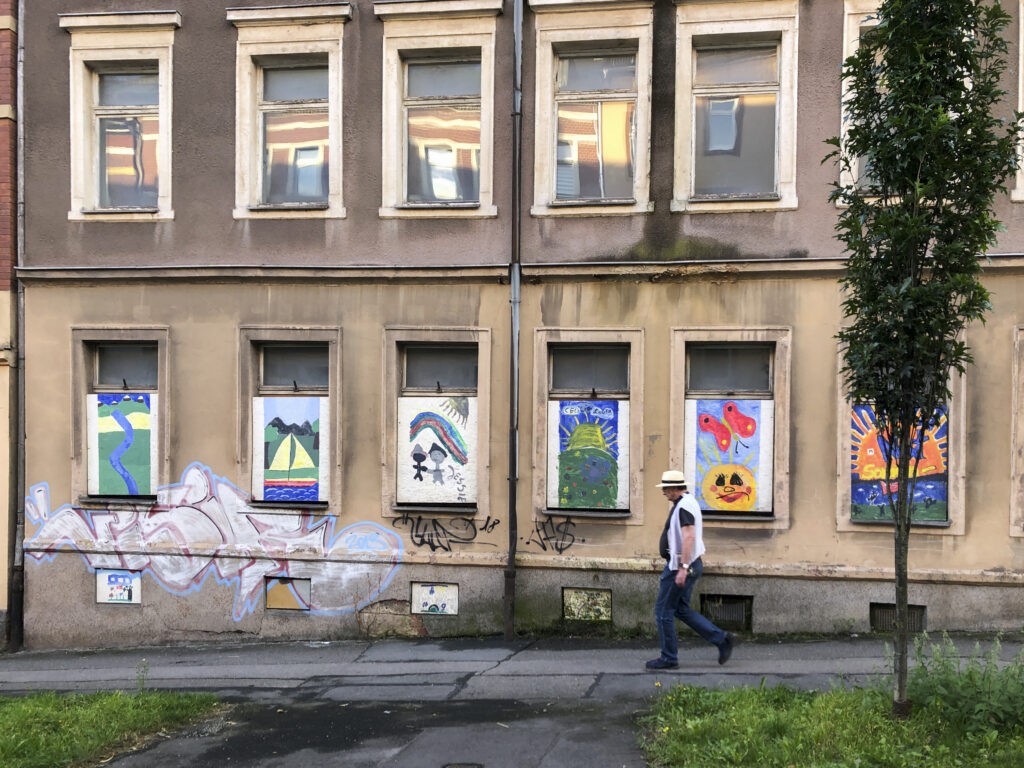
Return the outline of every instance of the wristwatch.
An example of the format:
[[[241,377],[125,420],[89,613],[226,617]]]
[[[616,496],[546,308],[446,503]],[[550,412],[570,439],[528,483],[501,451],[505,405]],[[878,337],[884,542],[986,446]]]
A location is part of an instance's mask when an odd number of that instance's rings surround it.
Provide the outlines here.
[[[689,569],[690,565],[689,563],[683,563],[682,565],[682,569],[687,570]]]

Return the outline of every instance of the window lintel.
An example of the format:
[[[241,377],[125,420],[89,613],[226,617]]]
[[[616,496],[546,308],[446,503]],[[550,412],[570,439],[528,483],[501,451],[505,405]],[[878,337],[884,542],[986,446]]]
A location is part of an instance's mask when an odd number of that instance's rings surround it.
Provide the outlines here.
[[[155,12],[112,12],[59,14],[59,26],[70,33],[96,31],[111,31],[154,30],[158,29],[173,30],[181,27],[181,14],[176,11],[157,11]]]
[[[374,14],[383,21],[393,18],[426,18],[497,15],[502,12],[503,0],[431,0],[427,3],[422,0],[373,0]]]
[[[352,11],[349,2],[341,2],[287,7],[227,8],[227,20],[236,27],[325,23],[350,20]]]

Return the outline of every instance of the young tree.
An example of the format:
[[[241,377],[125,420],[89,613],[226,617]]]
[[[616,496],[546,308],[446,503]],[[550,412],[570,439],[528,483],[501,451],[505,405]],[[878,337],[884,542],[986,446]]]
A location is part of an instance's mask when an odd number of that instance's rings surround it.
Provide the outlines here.
[[[980,258],[995,241],[1000,225],[993,212],[993,200],[1017,165],[1020,115],[1007,122],[993,115],[1005,95],[1000,82],[1006,68],[1007,44],[1002,34],[1010,19],[997,0],[881,0],[873,26],[867,26],[857,51],[843,63],[845,135],[830,140],[845,180],[835,185],[829,199],[841,204],[836,230],[847,254],[842,307],[847,323],[837,336],[843,352],[843,373],[847,396],[852,403],[873,405],[886,464],[884,490],[894,522],[896,616],[894,716],[907,716],[908,548],[917,469],[927,431],[950,396],[950,374],[962,374],[972,359],[962,331],[990,308],[989,294],[980,282]]]

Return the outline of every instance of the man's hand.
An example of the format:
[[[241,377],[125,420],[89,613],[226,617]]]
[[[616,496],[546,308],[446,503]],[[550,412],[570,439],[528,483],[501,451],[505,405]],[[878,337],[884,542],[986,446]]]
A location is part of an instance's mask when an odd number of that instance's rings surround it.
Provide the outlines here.
[[[688,569],[682,568],[677,570],[675,578],[675,582],[678,587],[683,587],[686,581],[688,573]]]

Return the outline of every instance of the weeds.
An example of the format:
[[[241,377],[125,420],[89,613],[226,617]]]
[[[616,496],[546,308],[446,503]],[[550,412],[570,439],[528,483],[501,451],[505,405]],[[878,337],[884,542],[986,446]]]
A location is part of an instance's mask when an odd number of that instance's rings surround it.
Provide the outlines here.
[[[969,658],[962,660],[952,640],[944,634],[940,643],[929,643],[927,634],[923,634],[915,641],[915,664],[908,677],[908,698],[913,705],[934,709],[942,719],[964,734],[977,735],[993,730],[1000,732],[1021,725],[1021,714],[1024,710],[1024,649],[1011,662],[1001,663],[999,658],[1001,647],[1000,638],[996,637],[987,653],[982,654],[977,642]]]
[[[1010,662],[1000,662],[998,639],[984,656],[978,648],[963,661],[949,637],[930,645],[925,635],[917,642],[914,667],[908,681],[908,695],[914,707],[910,719],[898,722],[891,717],[891,685],[883,681],[874,687],[813,692],[764,687],[715,690],[676,685],[655,701],[653,714],[643,721],[642,743],[652,766],[703,768],[734,766],[767,768],[1019,768],[1024,748],[1024,658],[1020,654]]]

